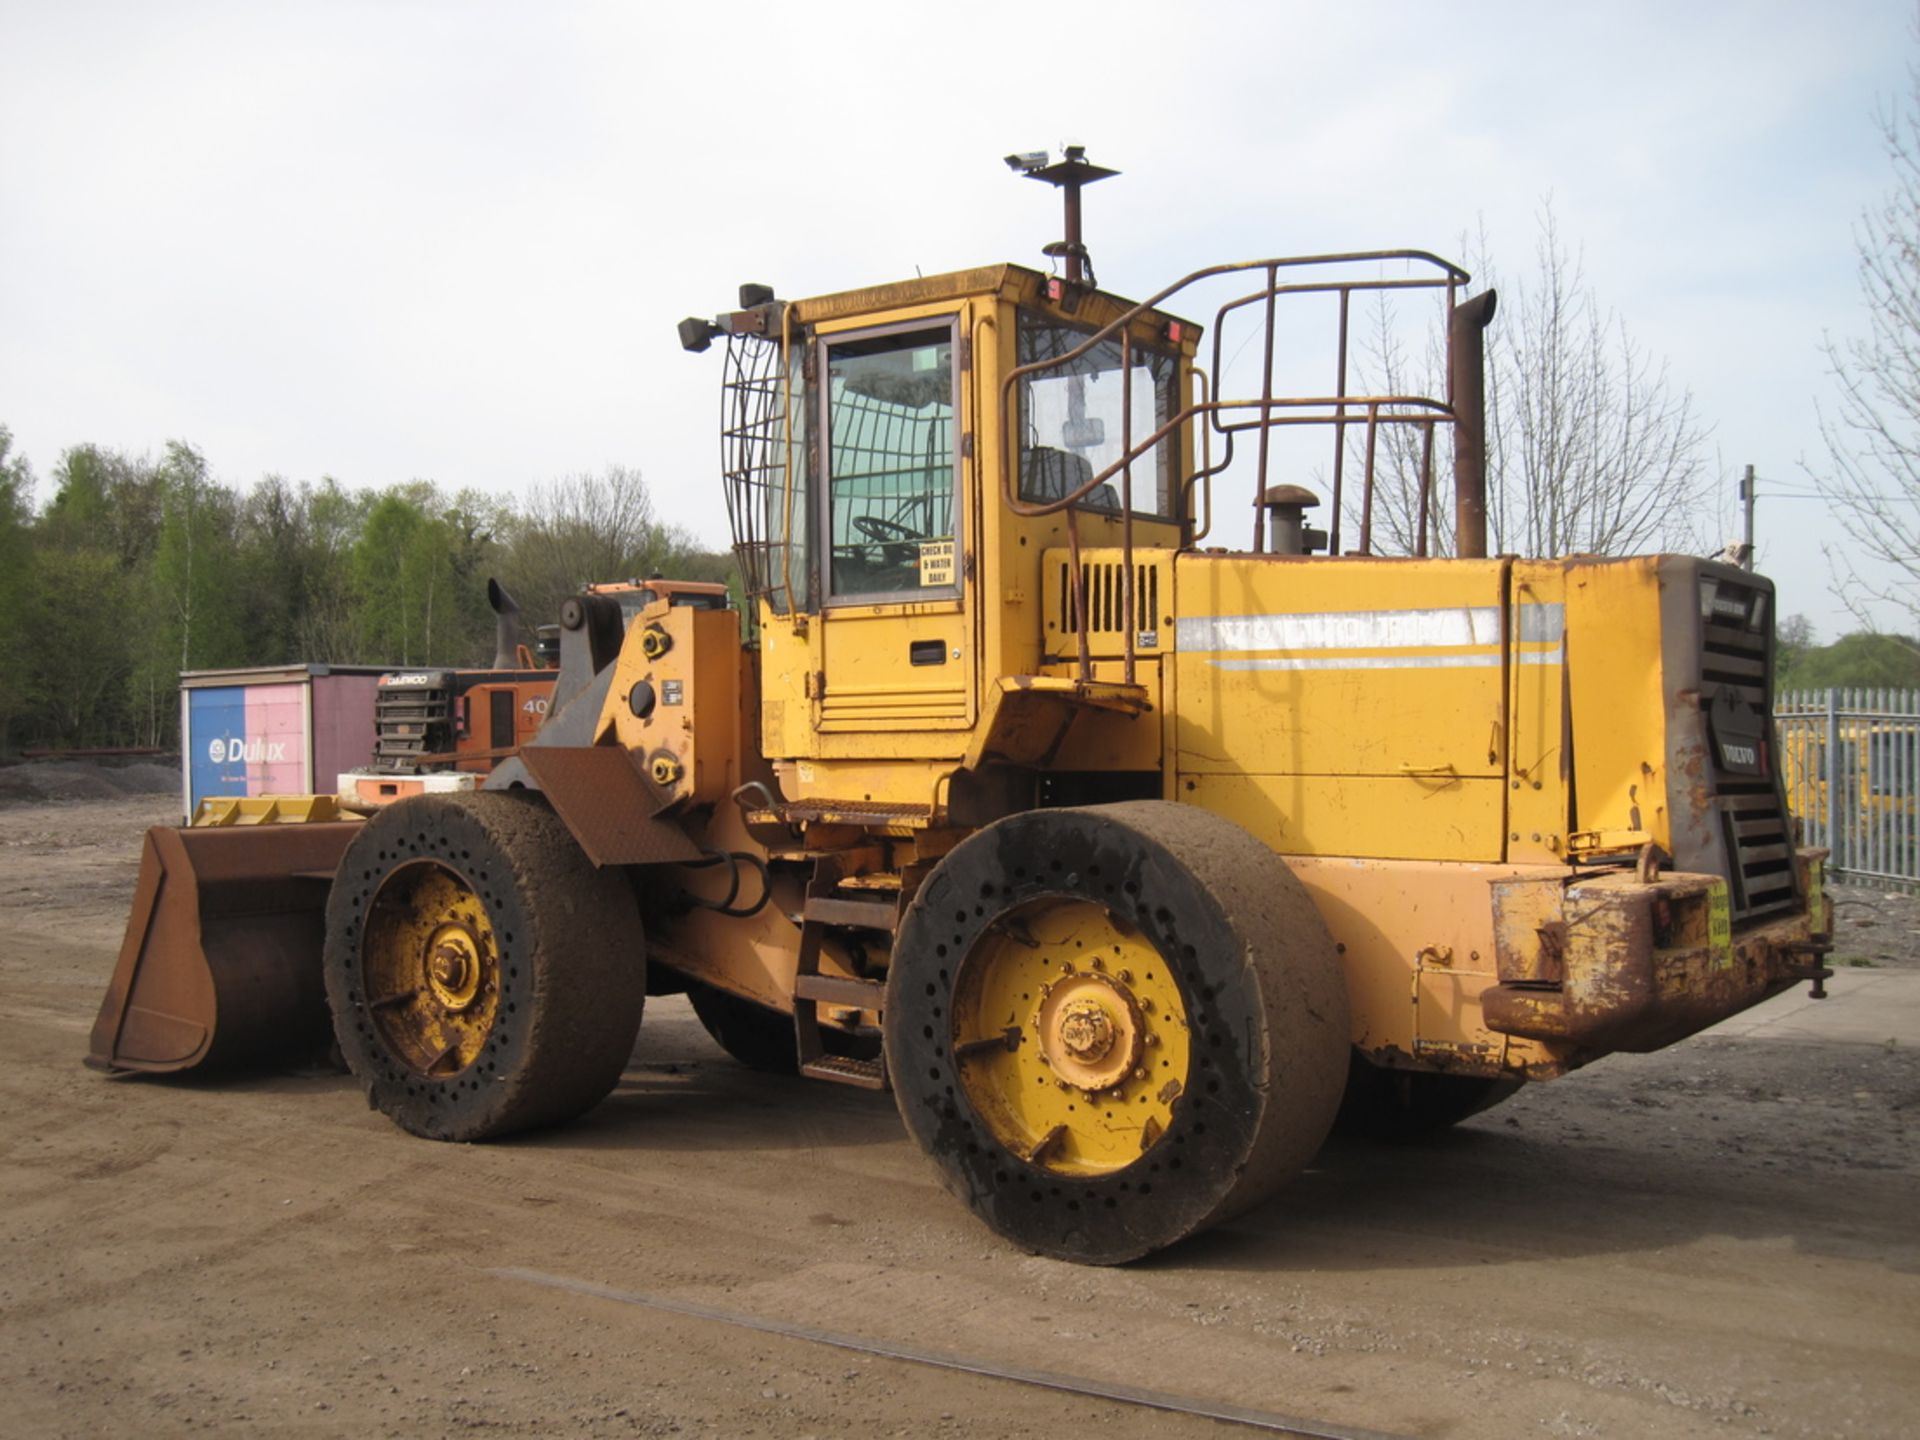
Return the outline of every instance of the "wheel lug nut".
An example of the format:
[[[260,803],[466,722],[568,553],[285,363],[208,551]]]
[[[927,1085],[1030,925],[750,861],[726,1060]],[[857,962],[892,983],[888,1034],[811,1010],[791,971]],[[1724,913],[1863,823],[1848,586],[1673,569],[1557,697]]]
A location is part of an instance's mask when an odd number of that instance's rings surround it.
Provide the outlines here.
[[[1131,984],[1133,979],[1130,970],[1122,968],[1116,972],[1116,977],[1121,984]]]

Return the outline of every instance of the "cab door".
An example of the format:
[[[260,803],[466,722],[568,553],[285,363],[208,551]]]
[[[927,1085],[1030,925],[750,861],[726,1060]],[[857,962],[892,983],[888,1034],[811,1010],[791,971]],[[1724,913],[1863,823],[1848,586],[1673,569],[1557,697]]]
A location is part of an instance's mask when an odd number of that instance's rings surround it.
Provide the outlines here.
[[[960,437],[965,433],[959,315],[951,314],[822,336],[814,356],[820,474],[816,545],[821,603],[822,665],[814,708],[815,730],[822,736],[965,730],[974,720],[973,648],[967,637]],[[850,740],[822,743],[818,754],[879,753]]]

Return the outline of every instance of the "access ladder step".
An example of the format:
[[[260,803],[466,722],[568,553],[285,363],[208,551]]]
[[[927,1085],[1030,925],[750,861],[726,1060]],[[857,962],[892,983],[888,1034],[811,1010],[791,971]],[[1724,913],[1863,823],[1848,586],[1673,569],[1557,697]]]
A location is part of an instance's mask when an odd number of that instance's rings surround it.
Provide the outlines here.
[[[805,902],[803,916],[806,921],[832,925],[861,927],[891,933],[897,929],[897,903],[892,899],[882,901],[821,896],[809,896]]]
[[[798,1000],[878,1012],[884,1005],[885,987],[882,982],[815,973],[796,975],[794,983],[794,996]]]
[[[883,1061],[833,1056],[822,1056],[801,1062],[800,1071],[806,1077],[853,1085],[861,1088],[884,1091],[888,1088]]]

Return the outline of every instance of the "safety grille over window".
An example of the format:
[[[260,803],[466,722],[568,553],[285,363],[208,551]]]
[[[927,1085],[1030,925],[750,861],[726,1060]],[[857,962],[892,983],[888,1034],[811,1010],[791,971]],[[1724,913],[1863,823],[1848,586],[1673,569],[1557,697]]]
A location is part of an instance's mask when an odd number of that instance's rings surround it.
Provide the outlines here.
[[[806,408],[800,401],[802,377],[783,372],[781,343],[759,335],[736,335],[728,342],[723,389],[722,443],[726,493],[737,559],[748,596],[766,596],[776,614],[808,607],[808,538]],[[799,460],[790,485],[788,456]]]
[[[950,324],[931,328],[832,339],[826,346],[825,381],[828,432],[827,541],[830,597],[952,591],[955,585],[954,491],[956,473],[954,343]]]

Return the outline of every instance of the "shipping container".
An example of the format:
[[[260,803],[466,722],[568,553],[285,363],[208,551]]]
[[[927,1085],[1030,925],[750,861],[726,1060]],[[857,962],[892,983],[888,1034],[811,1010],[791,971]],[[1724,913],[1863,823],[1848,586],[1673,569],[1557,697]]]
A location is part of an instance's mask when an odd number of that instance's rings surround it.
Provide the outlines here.
[[[378,679],[397,667],[298,665],[184,672],[181,677],[182,796],[184,818],[190,819],[203,799],[216,796],[333,793],[340,772],[364,768],[372,757],[375,742],[374,703]]]

